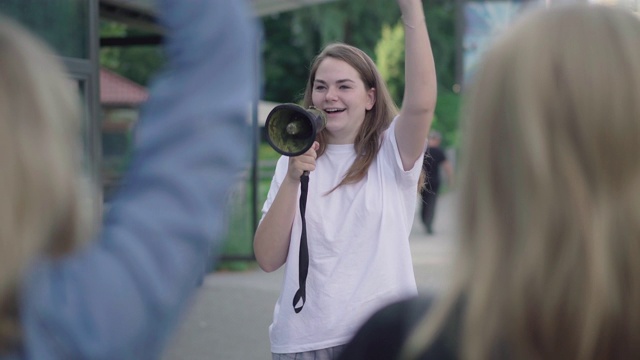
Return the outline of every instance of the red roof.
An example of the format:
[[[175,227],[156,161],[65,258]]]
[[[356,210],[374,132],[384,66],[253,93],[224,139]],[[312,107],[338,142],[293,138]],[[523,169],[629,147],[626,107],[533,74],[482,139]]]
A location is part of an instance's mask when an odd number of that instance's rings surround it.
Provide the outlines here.
[[[137,106],[147,100],[148,94],[146,88],[126,78],[103,68],[100,68],[100,103],[103,105],[120,105]]]

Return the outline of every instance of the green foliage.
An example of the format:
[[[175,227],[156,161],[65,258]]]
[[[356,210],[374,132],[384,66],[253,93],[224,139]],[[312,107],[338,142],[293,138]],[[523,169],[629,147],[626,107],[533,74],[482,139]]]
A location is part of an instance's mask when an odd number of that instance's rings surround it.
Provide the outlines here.
[[[261,142],[259,145],[258,152],[258,156],[259,160],[272,161],[277,161],[281,155],[277,152],[266,142]]]
[[[223,256],[249,257],[253,251],[253,228],[251,211],[253,211],[253,204],[251,204],[253,189],[248,179],[242,189],[235,192],[231,198],[230,205],[230,213],[228,230],[222,251]],[[260,219],[262,206],[266,199],[273,175],[275,171],[276,161],[280,156],[266,141],[259,144],[258,155],[258,162],[257,207],[257,214]],[[220,262],[217,266],[217,270],[242,271],[255,267],[255,263],[244,260],[229,260]]]
[[[112,70],[135,82],[144,86],[147,86],[153,75],[157,73],[164,63],[162,53],[158,47],[150,46],[137,46],[135,47],[129,47],[121,49],[120,63],[118,67]]]
[[[264,94],[262,98],[266,100],[278,102],[294,102],[301,98],[304,88],[311,56],[300,41],[295,39],[293,14],[289,12],[274,15],[263,19],[264,34],[263,53]]]
[[[100,49],[100,65],[109,69],[117,69],[120,64],[120,57],[122,48],[118,47],[108,47]],[[101,37],[122,37],[126,36],[127,28],[124,24],[113,22],[102,21],[100,25],[100,33]]]
[[[456,11],[454,2],[441,0],[424,2],[425,13],[425,17],[428,27],[434,58],[439,87],[451,91],[456,83],[456,25]]]
[[[263,18],[264,38],[263,46],[264,72],[264,99],[279,102],[293,102],[300,99],[305,87],[310,64],[317,53],[326,45],[333,42],[344,42],[358,47],[373,57],[374,51],[380,35],[382,26],[395,23],[399,17],[397,6],[389,6],[389,0],[340,0],[313,6],[304,7],[300,9]]]
[[[403,24],[399,22],[392,26],[384,25],[382,29],[382,33],[380,41],[376,44],[375,53],[377,61],[377,66],[396,104],[400,105],[402,101],[404,86],[404,37]]]
[[[398,8],[388,0],[341,0],[304,8],[294,12],[299,37],[304,43],[309,44],[312,57],[321,48],[332,42],[344,42],[356,46],[372,56],[379,37],[382,26],[391,24],[396,22],[400,14]]]
[[[444,147],[458,147],[459,132],[458,129],[461,100],[461,95],[451,91],[443,89],[439,91],[435,112],[435,116],[432,128],[439,131],[443,136],[442,143]]]
[[[117,73],[143,86],[147,86],[152,76],[160,69],[163,64],[163,55],[160,46],[134,46],[130,47],[101,47],[100,52],[100,65]],[[143,35],[139,30],[129,28],[123,24],[114,22],[102,21],[100,31],[100,37],[121,37]]]

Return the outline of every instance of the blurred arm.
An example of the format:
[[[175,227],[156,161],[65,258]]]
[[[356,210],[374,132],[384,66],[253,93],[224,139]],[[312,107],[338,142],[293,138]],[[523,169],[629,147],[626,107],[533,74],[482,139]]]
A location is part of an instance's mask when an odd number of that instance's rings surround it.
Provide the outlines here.
[[[247,167],[250,135],[246,120],[253,89],[254,27],[246,13],[246,3],[238,0],[196,0],[182,1],[160,0],[159,17],[168,30],[166,40],[167,70],[154,82],[149,100],[143,109],[136,133],[134,156],[130,171],[123,180],[124,186],[113,202],[97,240],[81,251],[61,261],[42,260],[33,268],[25,282],[22,310],[27,357],[42,359],[56,358],[127,359],[159,358],[164,343],[176,323],[206,264],[211,246],[219,246],[226,227],[224,221],[229,190],[239,179],[238,174]]]

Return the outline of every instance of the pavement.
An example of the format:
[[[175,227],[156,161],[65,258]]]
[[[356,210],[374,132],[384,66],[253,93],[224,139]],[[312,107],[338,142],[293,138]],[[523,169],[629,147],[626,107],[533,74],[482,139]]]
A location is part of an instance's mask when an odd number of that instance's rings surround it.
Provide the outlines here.
[[[192,304],[176,333],[169,343],[162,360],[252,360],[271,359],[268,331],[272,318],[274,305],[277,300],[283,277],[283,267],[272,273],[266,273],[258,268],[240,272],[218,272],[208,275],[193,300]],[[442,289],[449,279],[451,261],[455,247],[455,193],[448,193],[438,197],[433,235],[428,235],[418,216],[418,208],[410,237],[414,269],[419,292],[423,293],[436,292]]]

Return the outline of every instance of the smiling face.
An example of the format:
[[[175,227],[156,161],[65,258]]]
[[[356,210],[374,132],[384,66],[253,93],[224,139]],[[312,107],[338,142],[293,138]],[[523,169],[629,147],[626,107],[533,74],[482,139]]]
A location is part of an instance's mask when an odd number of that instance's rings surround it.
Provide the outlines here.
[[[364,120],[366,111],[371,110],[375,102],[375,89],[367,89],[357,70],[344,61],[328,57],[319,64],[313,84],[312,95],[312,102],[315,107],[324,111],[327,115],[327,122],[326,129],[328,136],[328,142],[332,144],[349,144],[353,143]]]

